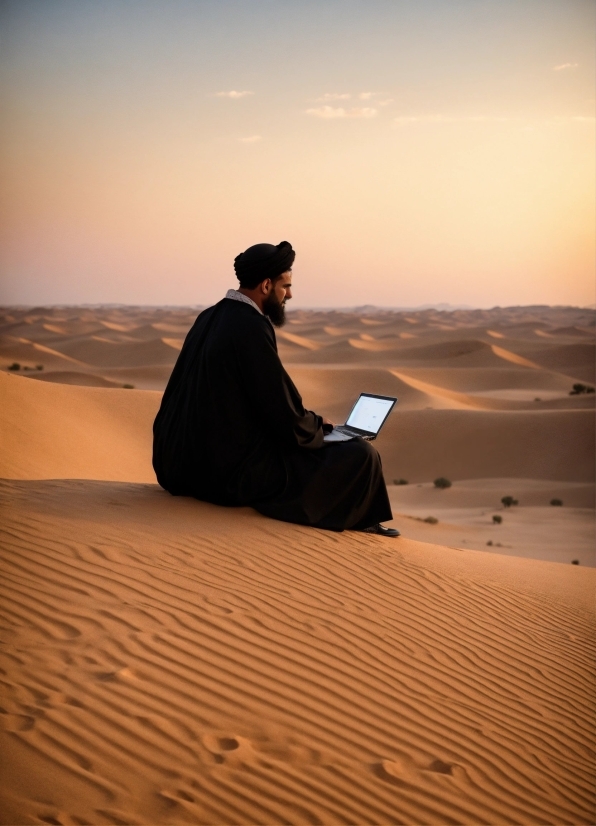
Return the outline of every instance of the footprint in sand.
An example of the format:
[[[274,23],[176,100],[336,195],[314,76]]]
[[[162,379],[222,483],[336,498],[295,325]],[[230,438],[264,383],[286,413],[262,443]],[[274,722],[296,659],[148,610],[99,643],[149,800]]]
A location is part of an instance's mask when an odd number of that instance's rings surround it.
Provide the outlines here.
[[[233,764],[246,763],[255,763],[258,759],[251,742],[246,738],[238,736],[208,734],[203,736],[202,740],[203,744],[212,755],[216,763],[229,763]]]

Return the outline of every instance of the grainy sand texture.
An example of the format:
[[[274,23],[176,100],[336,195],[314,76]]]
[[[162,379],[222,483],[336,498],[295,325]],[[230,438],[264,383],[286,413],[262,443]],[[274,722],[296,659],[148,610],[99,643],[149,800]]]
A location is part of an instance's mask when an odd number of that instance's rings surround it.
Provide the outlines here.
[[[152,418],[182,341],[196,311],[142,308],[10,308],[0,318],[0,476],[2,577],[1,824],[37,824],[592,824],[594,820],[594,393],[570,392],[575,384],[594,387],[594,312],[562,308],[520,308],[451,312],[294,312],[279,334],[280,353],[310,408],[341,421],[360,391],[397,395],[400,401],[377,442],[402,538],[395,540],[351,532],[337,534],[276,522],[247,509],[226,509],[167,494],[156,485],[150,464]],[[441,475],[453,483],[443,491],[432,484]],[[500,503],[505,494],[519,501],[509,508]]]

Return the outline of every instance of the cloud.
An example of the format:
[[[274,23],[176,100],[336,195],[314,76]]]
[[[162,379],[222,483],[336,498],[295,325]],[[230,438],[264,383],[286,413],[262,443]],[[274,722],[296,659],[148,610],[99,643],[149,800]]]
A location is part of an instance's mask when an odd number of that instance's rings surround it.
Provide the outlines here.
[[[514,116],[464,115],[427,114],[421,115],[398,116],[392,121],[396,124],[401,125],[418,123],[435,124],[462,123],[497,123],[526,124],[521,128],[528,129],[534,129],[533,125],[525,123],[528,119]],[[534,125],[538,123],[560,124],[574,122],[583,122],[593,124],[596,120],[595,116],[560,116],[553,119],[530,119],[534,121]]]
[[[352,96],[348,93],[326,93],[317,99],[318,102],[324,102],[338,100],[348,100]]]
[[[455,116],[440,114],[428,114],[426,115],[402,116],[394,117],[394,122],[398,124],[419,123],[442,123],[465,122],[504,122],[510,120],[510,118],[498,116],[486,116],[482,115],[476,116],[472,115],[466,116]]]
[[[553,71],[559,71],[578,68],[579,64],[577,63],[562,63],[564,64],[560,64],[553,67]]]
[[[254,95],[254,91],[238,91],[233,90],[229,91],[224,91],[215,93],[215,96],[220,97],[224,97],[232,99],[237,99],[252,95]]]
[[[375,95],[379,93],[371,92],[362,92],[357,96],[362,100],[368,100],[370,99]]]
[[[258,142],[262,140],[262,137],[259,135],[250,135],[252,136],[243,137],[238,139],[240,142],[245,143],[254,143]]]
[[[371,118],[377,116],[377,110],[373,108],[359,108],[345,109],[341,107],[322,106],[317,108],[307,109],[306,114],[325,119],[360,118]]]
[[[386,98],[388,99],[380,100],[376,101],[376,104],[380,106],[386,106],[392,103],[394,99],[390,98]]]

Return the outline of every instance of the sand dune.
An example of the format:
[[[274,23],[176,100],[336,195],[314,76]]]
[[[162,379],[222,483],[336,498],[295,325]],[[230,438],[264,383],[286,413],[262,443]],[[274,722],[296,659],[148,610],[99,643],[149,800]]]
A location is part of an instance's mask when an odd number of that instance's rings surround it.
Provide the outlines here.
[[[591,765],[591,661],[586,644],[591,635],[592,573],[576,567],[453,550],[405,540],[398,545],[356,534],[341,536],[271,522],[248,510],[227,511],[160,492],[155,486],[89,482],[4,483],[3,496],[11,501],[4,552],[3,607],[11,629],[5,648],[4,822],[119,823],[591,823],[594,803]]]
[[[25,365],[34,366],[40,363],[44,366],[49,367],[63,366],[67,364],[79,366],[85,368],[85,363],[78,359],[65,354],[45,345],[22,338],[11,338],[4,337],[0,344],[0,355],[6,366],[16,361]]]
[[[580,370],[587,376],[586,380],[593,382],[596,363],[595,357],[596,351],[594,344],[582,342],[541,349],[535,356],[535,361],[547,368],[565,372],[569,371],[571,375],[576,374]]]
[[[148,391],[134,391],[72,386],[27,380],[20,377],[0,375],[0,395],[2,402],[0,413],[0,478],[32,479],[57,478],[86,478],[153,482],[155,477],[151,466],[151,425],[160,402],[160,394]]]
[[[593,476],[593,416],[591,410],[494,412],[459,409],[396,409],[377,441],[388,479],[404,474],[413,481],[426,481],[445,474],[454,479],[482,478],[489,474],[500,477],[529,477],[588,482]],[[5,402],[0,419],[5,436],[0,451],[0,477],[21,478],[90,478],[143,481],[153,480],[150,464],[151,424],[159,403],[159,394],[149,391],[109,390],[25,381],[20,377],[0,375],[0,391]],[[344,371],[345,385],[336,379],[334,383],[341,395],[330,403],[328,374],[311,372],[309,385],[307,372],[301,374],[305,402],[336,421],[345,419],[362,379],[356,371]],[[375,380],[368,382],[369,392],[395,391],[398,379],[380,370]],[[26,462],[21,458],[25,443],[36,450],[26,451]],[[89,457],[97,457],[98,465],[88,462]]]
[[[493,550],[497,553],[569,564],[574,560],[583,566],[596,567],[596,550],[594,546],[595,518],[594,509],[595,487],[593,482],[584,483],[514,478],[491,478],[456,481],[448,490],[439,490],[432,483],[389,486],[395,524],[410,538],[421,541],[482,551]],[[514,496],[520,504],[506,509],[501,501],[502,496]],[[554,498],[564,503],[562,507],[553,507],[550,503]],[[499,524],[493,521],[495,514],[502,520]]]
[[[166,494],[156,485],[151,466],[151,424],[180,345],[197,312],[180,308],[39,308],[0,312],[0,367],[21,361],[21,371],[0,372],[0,492],[2,512],[2,659],[0,823],[103,824],[470,824],[591,824],[594,812],[593,753],[594,433],[594,394],[568,396],[572,383],[590,370],[591,343],[562,329],[593,329],[594,312],[571,308],[525,308],[443,312],[298,311],[279,335],[279,350],[310,408],[342,421],[361,390],[399,396],[400,402],[377,440],[386,478],[410,482],[389,487],[399,541],[353,532],[337,534],[271,521],[248,509],[225,509]],[[73,384],[131,383],[151,391]],[[431,481],[440,475],[452,479],[452,488],[439,491]],[[517,496],[520,505],[505,510],[501,496]]]
[[[61,343],[58,345],[60,352],[68,356],[76,353],[81,360],[95,367],[115,367],[126,366],[133,367],[149,365],[169,364],[174,365],[177,353],[180,348],[172,343],[173,339],[156,338],[148,341],[130,342],[114,342],[104,338],[94,336],[87,340]]]
[[[68,371],[51,371],[49,372],[32,372],[27,377],[42,381],[63,384],[84,386],[121,388],[122,384],[115,382],[93,373]]]
[[[299,336],[285,331],[286,330],[280,330],[278,334],[278,338],[281,338],[284,342],[288,342],[296,345],[301,348],[304,348],[308,350],[319,350],[321,345],[317,342],[303,336]]]
[[[377,441],[388,479],[402,476],[421,483],[444,475],[451,479],[483,478],[487,476],[577,481],[592,481],[594,472],[594,418],[592,410],[512,411],[438,410],[395,410]]]

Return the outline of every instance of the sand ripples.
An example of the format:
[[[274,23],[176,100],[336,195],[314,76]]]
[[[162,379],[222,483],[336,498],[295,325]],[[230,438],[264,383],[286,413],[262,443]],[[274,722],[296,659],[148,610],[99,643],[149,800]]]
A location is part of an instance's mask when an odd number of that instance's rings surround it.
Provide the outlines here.
[[[354,534],[338,535],[273,523],[247,510],[226,511],[187,500],[174,500],[151,486],[85,482],[5,483],[4,493],[13,503],[5,522],[2,610],[4,633],[4,742],[9,761],[5,779],[7,810],[25,812],[33,823],[589,823],[593,809],[590,615],[582,603],[523,580],[516,587],[498,576],[499,557],[492,557],[493,576],[476,568],[477,555]],[[567,578],[591,575],[590,571],[551,566]]]

